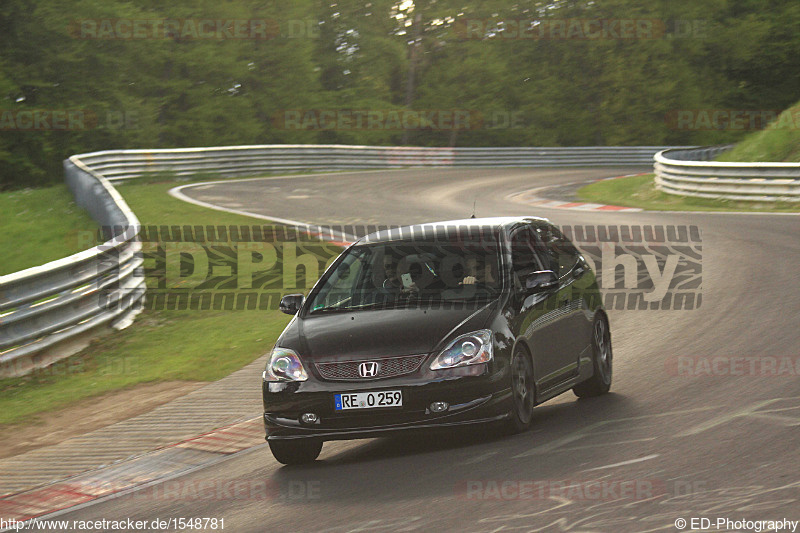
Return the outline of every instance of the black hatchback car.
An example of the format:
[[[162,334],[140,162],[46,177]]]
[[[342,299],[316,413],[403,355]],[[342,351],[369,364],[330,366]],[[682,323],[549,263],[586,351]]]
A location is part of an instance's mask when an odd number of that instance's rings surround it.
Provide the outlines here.
[[[534,406],[570,389],[582,397],[608,392],[612,376],[612,352],[609,326],[594,274],[580,253],[547,219],[528,217],[459,220],[385,230],[357,240],[334,261],[306,297],[297,293],[282,297],[281,310],[294,316],[275,344],[263,375],[264,420],[268,444],[277,460],[287,465],[317,459],[324,441],[382,436],[403,430],[495,422],[516,433],[530,427]]]

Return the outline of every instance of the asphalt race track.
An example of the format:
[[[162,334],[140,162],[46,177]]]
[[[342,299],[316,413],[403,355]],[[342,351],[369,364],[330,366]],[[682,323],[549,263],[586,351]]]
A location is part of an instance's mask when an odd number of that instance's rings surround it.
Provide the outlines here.
[[[318,462],[304,467],[280,467],[265,445],[232,457],[221,463],[143,490],[141,494],[104,501],[60,516],[67,520],[202,518],[223,519],[226,532],[287,531],[343,532],[354,531],[520,531],[621,532],[676,531],[676,519],[711,518],[711,531],[740,530],[731,526],[716,527],[718,518],[757,520],[800,519],[800,367],[800,293],[797,270],[800,260],[800,217],[794,216],[737,214],[588,212],[534,208],[508,198],[527,189],[645,171],[641,168],[597,169],[510,169],[406,170],[258,179],[186,188],[183,193],[198,200],[252,213],[318,224],[405,224],[469,217],[477,198],[477,216],[544,215],[558,224],[613,225],[697,225],[702,233],[702,306],[693,310],[610,310],[615,368],[611,395],[579,401],[570,392],[536,408],[532,431],[512,437],[501,437],[489,426],[419,437],[326,443]],[[718,355],[724,363],[700,375],[675,371],[678,356],[707,361]],[[779,372],[762,372],[761,360],[777,361]],[[754,371],[748,362],[740,357],[760,357]]]

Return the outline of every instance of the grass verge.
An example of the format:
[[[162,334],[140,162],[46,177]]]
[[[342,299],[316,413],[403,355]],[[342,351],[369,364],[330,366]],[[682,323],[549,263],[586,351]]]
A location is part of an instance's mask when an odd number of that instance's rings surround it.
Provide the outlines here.
[[[64,408],[76,401],[144,383],[163,381],[215,381],[251,362],[269,349],[291,317],[276,310],[215,311],[211,310],[145,310],[128,329],[97,339],[82,352],[47,369],[19,378],[0,380],[0,425],[36,423],[36,415]],[[127,183],[117,187],[143,225],[243,225],[250,226],[264,223],[253,218],[210,210],[180,201],[168,195],[167,191],[179,183],[174,182]],[[157,282],[148,277],[149,286]],[[303,292],[302,287],[288,292]]]
[[[0,275],[8,274],[68,256],[87,248],[77,237],[82,232],[93,233],[98,226],[84,210],[77,206],[66,184],[39,189],[23,189],[0,194],[0,227],[4,230],[0,234],[0,248],[4,253],[3,260],[0,264]]]
[[[778,117],[763,130],[750,135],[732,149],[718,156],[717,161],[740,162],[800,162],[800,102],[782,112]]]
[[[650,210],[687,211],[711,211],[792,212],[800,212],[800,205],[786,202],[752,202],[721,200],[672,195],[656,189],[654,183],[654,173],[644,175],[620,178],[599,181],[583,187],[577,191],[577,195],[580,200],[587,202],[634,207]]]

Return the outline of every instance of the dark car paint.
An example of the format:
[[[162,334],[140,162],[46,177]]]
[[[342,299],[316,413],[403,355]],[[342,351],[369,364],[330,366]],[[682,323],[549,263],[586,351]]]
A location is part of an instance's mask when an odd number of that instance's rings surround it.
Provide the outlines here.
[[[559,279],[558,287],[528,295],[514,291],[510,280],[511,251],[507,235],[503,232],[501,261],[503,292],[495,300],[462,310],[425,308],[369,310],[313,315],[304,304],[276,342],[276,346],[295,350],[300,356],[309,375],[305,382],[263,383],[264,419],[268,440],[313,437],[327,440],[368,437],[406,429],[499,420],[507,417],[512,407],[510,388],[510,361],[516,347],[522,345],[533,361],[536,403],[540,403],[569,389],[593,375],[591,333],[595,313],[603,313],[594,273],[582,260]],[[324,381],[316,371],[314,363],[324,361],[379,360],[388,356],[423,354],[429,355],[415,373],[380,380]],[[494,356],[492,362],[443,370],[430,370],[431,360],[458,335],[489,328],[493,333]],[[403,407],[335,412],[333,393],[400,389],[403,393]],[[443,413],[432,413],[427,407],[433,401],[447,401],[452,408]],[[299,422],[300,414],[314,412],[320,417],[314,425]],[[509,233],[530,219],[503,224],[503,230]]]
[[[423,307],[415,307],[404,309],[383,309],[314,315],[308,315],[304,319],[294,320],[286,329],[283,347],[293,349],[310,362],[361,360],[377,357],[423,354],[433,352],[451,332],[462,324],[466,327],[475,325],[475,330],[482,329],[487,317],[487,305],[477,309],[427,309]]]

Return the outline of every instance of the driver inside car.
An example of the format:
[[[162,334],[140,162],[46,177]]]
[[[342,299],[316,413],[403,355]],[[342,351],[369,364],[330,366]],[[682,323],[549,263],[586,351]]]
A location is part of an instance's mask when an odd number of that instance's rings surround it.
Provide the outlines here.
[[[466,261],[465,275],[460,285],[483,285],[496,286],[497,282],[492,263],[490,262],[486,264],[477,257],[469,257]]]
[[[382,288],[390,292],[397,292],[400,294],[408,294],[419,291],[415,282],[413,282],[411,272],[400,272],[398,268],[398,262],[390,254],[385,254],[383,258],[383,266],[385,278],[382,284]]]

